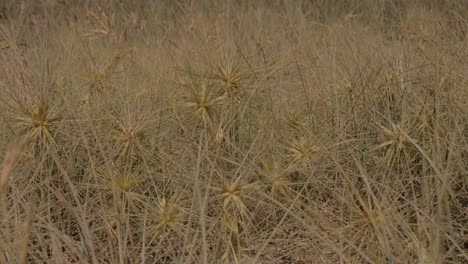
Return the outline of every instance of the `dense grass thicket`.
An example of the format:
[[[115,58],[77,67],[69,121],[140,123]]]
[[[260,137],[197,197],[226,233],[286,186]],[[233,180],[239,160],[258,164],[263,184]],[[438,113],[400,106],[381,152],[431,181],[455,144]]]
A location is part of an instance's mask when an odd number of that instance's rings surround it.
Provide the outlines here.
[[[462,0],[330,0],[120,1],[30,1],[0,0],[0,263],[272,263],[468,263],[468,1]]]

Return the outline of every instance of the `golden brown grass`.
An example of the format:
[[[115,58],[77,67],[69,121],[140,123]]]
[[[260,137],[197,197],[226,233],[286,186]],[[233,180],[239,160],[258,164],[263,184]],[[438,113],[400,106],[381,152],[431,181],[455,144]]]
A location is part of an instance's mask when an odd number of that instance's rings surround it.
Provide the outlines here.
[[[416,263],[466,263],[468,259],[468,76],[468,5],[466,1],[334,0],[292,1],[80,1],[26,1],[0,0],[0,219],[0,263]]]

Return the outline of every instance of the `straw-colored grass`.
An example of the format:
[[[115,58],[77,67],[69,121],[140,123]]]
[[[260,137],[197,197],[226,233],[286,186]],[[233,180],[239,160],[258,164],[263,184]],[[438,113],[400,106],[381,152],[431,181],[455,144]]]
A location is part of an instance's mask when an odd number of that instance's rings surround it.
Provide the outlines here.
[[[24,1],[0,0],[0,177],[0,263],[433,263],[468,263],[468,2],[463,0],[443,1],[358,0],[268,1]]]

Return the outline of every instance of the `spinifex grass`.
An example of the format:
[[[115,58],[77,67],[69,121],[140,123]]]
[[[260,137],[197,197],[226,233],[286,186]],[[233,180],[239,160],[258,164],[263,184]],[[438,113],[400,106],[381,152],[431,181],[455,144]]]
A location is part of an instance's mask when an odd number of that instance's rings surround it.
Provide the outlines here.
[[[40,98],[37,103],[24,103],[26,104],[19,103],[16,111],[12,116],[14,121],[13,122],[14,126],[18,128],[20,132],[30,146],[33,152],[39,151],[44,152],[49,147],[54,148],[56,147],[55,134],[55,130],[61,119],[60,111],[57,107],[50,104],[45,98]]]
[[[183,207],[179,204],[178,199],[170,198],[172,199],[167,199],[163,197],[156,202],[156,205],[154,210],[149,217],[149,228],[153,235],[158,235],[165,234],[169,232],[173,232],[179,235],[183,235],[183,230],[186,228],[184,224],[184,211]]]
[[[219,94],[218,89],[208,80],[202,79],[200,80],[193,80],[184,87],[185,90],[182,96],[183,101],[178,104],[183,108],[184,108],[189,118],[196,122],[195,124],[204,128],[210,128],[215,124],[217,112],[219,115],[220,106],[223,102],[225,98],[224,96]]]
[[[287,196],[291,196],[290,187],[295,184],[288,178],[290,171],[290,169],[281,162],[274,159],[270,157],[271,158],[266,158],[261,160],[261,168],[259,173],[267,189],[273,194],[279,194]]]
[[[118,1],[26,1],[2,0],[0,4],[0,153],[6,153],[11,142],[24,142],[22,155],[0,156],[3,166],[0,177],[0,263],[273,263],[466,263],[466,224],[468,144],[467,113],[468,7],[464,1],[331,0],[327,1]]]
[[[320,152],[321,148],[313,143],[311,137],[303,136],[292,140],[288,147],[287,146],[288,157],[291,163],[295,165],[301,167],[306,167],[310,166],[313,160],[319,152]]]
[[[95,61],[94,57],[89,53],[90,61],[90,67],[86,76],[82,78],[88,83],[89,91],[90,95],[97,93],[97,94],[101,94],[108,91],[112,88],[114,82],[112,77],[117,71],[117,67],[122,59],[129,51],[123,50],[118,50],[109,60],[108,62],[100,64]]]

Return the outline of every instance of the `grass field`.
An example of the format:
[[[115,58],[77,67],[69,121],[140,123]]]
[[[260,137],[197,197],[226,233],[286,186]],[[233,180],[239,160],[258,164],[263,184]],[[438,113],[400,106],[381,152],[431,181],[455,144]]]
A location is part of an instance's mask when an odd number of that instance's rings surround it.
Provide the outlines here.
[[[320,0],[130,1],[0,0],[0,263],[129,263],[468,263],[468,0]]]

